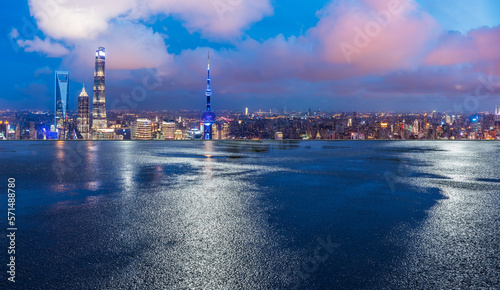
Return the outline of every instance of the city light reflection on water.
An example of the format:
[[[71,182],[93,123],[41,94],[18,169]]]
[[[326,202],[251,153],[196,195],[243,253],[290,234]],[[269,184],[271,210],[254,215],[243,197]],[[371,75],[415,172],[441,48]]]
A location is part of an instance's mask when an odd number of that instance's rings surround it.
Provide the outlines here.
[[[62,288],[229,289],[258,289],[379,288],[469,288],[474,286],[494,288],[499,285],[499,247],[500,173],[491,158],[498,155],[499,147],[494,143],[468,142],[260,142],[7,142],[1,156],[0,172],[3,178],[12,173],[19,183],[18,213],[25,239],[19,241],[20,274],[18,287]],[[330,239],[338,246],[322,260],[314,260],[318,241]],[[39,154],[30,154],[35,148]]]

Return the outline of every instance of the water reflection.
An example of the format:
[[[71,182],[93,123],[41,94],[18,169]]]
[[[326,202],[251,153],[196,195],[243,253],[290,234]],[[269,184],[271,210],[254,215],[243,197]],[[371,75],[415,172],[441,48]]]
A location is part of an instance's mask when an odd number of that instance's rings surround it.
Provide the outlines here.
[[[178,195],[180,211],[179,221],[183,224],[180,228],[183,233],[183,237],[175,258],[177,264],[185,275],[177,286],[181,288],[237,288],[243,285],[251,287],[252,283],[260,280],[261,286],[270,283],[264,276],[266,264],[270,257],[263,255],[274,236],[266,229],[265,214],[259,209],[257,197],[259,193],[252,190],[253,186],[244,180],[243,176],[235,176],[230,180],[225,179],[222,174],[229,174],[242,169],[219,162],[210,157],[202,161],[192,160],[202,165],[198,179],[194,183],[179,189],[183,193]],[[205,156],[214,155],[214,142],[205,142],[202,149]]]
[[[428,165],[418,170],[424,170],[430,175],[442,175],[447,178],[423,178],[408,180],[410,184],[418,185],[418,187],[437,187],[446,198],[439,201],[428,213],[428,217],[414,233],[407,259],[404,260],[404,275],[407,279],[392,282],[399,287],[416,288],[427,285],[432,288],[468,288],[481,286],[488,287],[499,283],[498,278],[495,282],[491,277],[498,277],[498,267],[500,263],[500,258],[493,252],[498,252],[500,243],[498,236],[498,212],[500,212],[500,185],[486,181],[476,181],[480,178],[496,178],[500,173],[497,167],[485,166],[496,152],[493,146],[484,146],[480,143],[462,142],[445,143],[433,143],[434,149],[442,150],[443,154],[422,154],[413,156]]]
[[[286,269],[298,269],[303,272],[287,273],[299,279],[303,286],[317,289],[346,288],[453,288],[493,287],[498,285],[499,245],[499,169],[491,159],[498,154],[498,146],[486,146],[482,143],[458,142],[341,142],[294,142],[281,144],[274,142],[61,142],[36,144],[40,153],[32,157],[33,143],[6,143],[6,154],[17,161],[2,167],[5,172],[22,172],[23,199],[18,211],[23,215],[23,250],[19,255],[27,281],[44,289],[57,288],[140,289],[290,289]],[[329,236],[342,246],[313,272],[297,266],[309,261],[318,245],[317,239]],[[54,163],[67,166],[60,181],[50,166]],[[391,173],[395,183],[393,191],[384,175],[385,171]]]

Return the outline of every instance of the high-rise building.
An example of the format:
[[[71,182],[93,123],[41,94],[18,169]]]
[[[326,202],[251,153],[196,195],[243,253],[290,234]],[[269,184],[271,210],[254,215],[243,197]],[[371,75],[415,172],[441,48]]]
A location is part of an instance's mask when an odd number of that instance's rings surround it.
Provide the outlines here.
[[[130,132],[131,136],[131,139],[134,140],[138,138],[136,138],[137,136],[137,124],[138,123],[134,122],[132,124],[131,122],[130,128],[131,134]]]
[[[224,122],[222,126],[222,134],[221,139],[224,140],[228,140],[230,137],[230,129],[229,124],[228,122]]]
[[[92,128],[94,132],[100,129],[107,129],[107,122],[105,102],[105,47],[99,47],[96,52],[95,64],[94,81],[93,95]]]
[[[7,139],[9,131],[10,131],[9,125],[8,121],[2,122],[4,121],[0,121],[0,140],[4,140]]]
[[[420,124],[418,119],[415,119],[414,121],[413,128],[413,132],[414,134],[418,134],[420,131]]]
[[[35,127],[35,122],[30,122],[29,125],[30,126],[29,129],[29,139],[32,140],[36,140],[37,138],[37,133]]]
[[[445,120],[446,124],[451,125],[452,125],[452,120],[450,116],[448,115],[446,115]]]
[[[221,133],[222,133],[219,129],[219,125],[221,124],[214,123],[212,126],[212,140],[220,140],[221,138]]]
[[[495,121],[494,126],[495,124],[495,129],[500,136],[500,106],[496,106],[495,115]]]
[[[137,120],[136,139],[139,140],[151,140],[152,138],[151,120],[148,118],[138,118]]]
[[[173,140],[175,137],[175,123],[173,122],[169,122],[163,121],[162,126],[163,139],[166,140]]]
[[[69,109],[69,73],[66,71],[56,71],[55,74],[55,126],[57,129],[64,130],[67,122]]]
[[[21,139],[21,130],[20,128],[21,124],[19,123],[16,124],[15,133],[15,139],[19,139],[17,140]],[[52,126],[54,126],[53,124]]]
[[[83,86],[82,91],[79,96],[78,99],[78,109],[77,128],[81,135],[82,135],[83,139],[89,139],[89,97],[85,90],[85,86]]]
[[[203,139],[208,140],[212,140],[213,136],[212,135],[212,126],[216,121],[216,115],[215,113],[211,111],[211,101],[212,91],[210,85],[211,81],[210,76],[210,65],[209,56],[208,54],[207,79],[207,88],[205,92],[205,94],[207,98],[207,105],[206,110],[201,116],[201,123],[203,127]]]

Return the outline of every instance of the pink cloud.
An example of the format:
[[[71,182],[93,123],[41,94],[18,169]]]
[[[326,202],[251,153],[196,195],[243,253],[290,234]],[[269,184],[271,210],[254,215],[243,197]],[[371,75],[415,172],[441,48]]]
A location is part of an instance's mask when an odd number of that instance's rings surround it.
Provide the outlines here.
[[[320,11],[321,19],[318,24],[311,32],[313,37],[318,39],[320,52],[326,60],[332,63],[348,64],[363,73],[374,73],[378,75],[386,73],[396,69],[408,69],[416,66],[419,62],[428,45],[438,34],[440,27],[434,18],[421,9],[414,0],[389,0],[383,1],[359,0],[357,1],[342,1],[337,6],[333,4]]]
[[[478,70],[488,73],[492,73],[500,75],[500,55],[497,48],[500,47],[500,26],[491,28],[485,27],[470,31],[466,34],[455,32],[450,32],[442,34],[435,49],[425,58],[425,65],[435,65],[446,66],[460,64],[472,64]]]

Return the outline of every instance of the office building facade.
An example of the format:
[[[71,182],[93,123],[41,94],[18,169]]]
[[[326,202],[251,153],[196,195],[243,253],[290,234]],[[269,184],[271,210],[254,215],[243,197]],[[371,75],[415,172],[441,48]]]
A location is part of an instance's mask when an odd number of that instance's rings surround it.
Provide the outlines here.
[[[148,118],[139,118],[137,119],[136,128],[136,139],[139,140],[151,140],[152,138],[152,131],[151,120]]]

